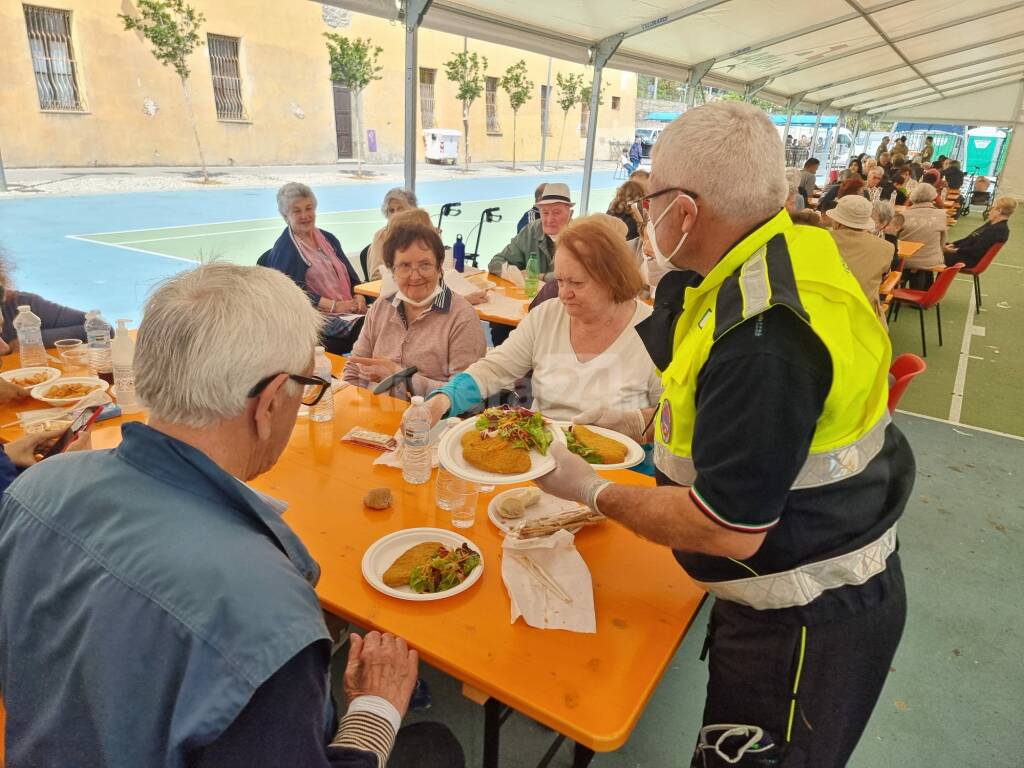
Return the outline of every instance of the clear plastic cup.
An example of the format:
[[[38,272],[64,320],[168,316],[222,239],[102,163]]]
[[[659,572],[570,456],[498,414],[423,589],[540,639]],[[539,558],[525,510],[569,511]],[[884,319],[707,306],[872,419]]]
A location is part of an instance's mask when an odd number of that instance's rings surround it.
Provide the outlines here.
[[[78,345],[64,350],[60,352],[60,356],[64,370],[64,376],[91,376],[89,364],[89,350],[86,346]]]
[[[59,357],[64,352],[70,349],[81,347],[84,343],[79,339],[61,339],[53,343],[56,351]]]
[[[436,503],[439,508],[450,512],[452,527],[461,528],[468,528],[474,524],[479,493],[479,488],[477,484],[459,478],[442,468],[438,468],[435,484],[435,493]]]

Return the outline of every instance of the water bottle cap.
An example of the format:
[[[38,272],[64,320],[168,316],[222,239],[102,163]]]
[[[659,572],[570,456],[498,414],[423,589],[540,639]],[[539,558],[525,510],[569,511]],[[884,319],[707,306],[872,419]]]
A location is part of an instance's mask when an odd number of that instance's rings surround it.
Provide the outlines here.
[[[424,402],[424,398],[421,396],[414,396],[410,399],[413,406],[422,405]]]
[[[463,238],[461,234],[459,234],[456,236],[456,240],[458,241],[462,241]]]

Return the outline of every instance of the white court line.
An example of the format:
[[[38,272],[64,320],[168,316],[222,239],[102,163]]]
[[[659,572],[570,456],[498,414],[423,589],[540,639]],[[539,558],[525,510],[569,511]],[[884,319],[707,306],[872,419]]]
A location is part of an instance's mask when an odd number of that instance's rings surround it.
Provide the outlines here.
[[[227,220],[197,224],[174,225],[102,232],[87,233],[73,237],[84,238],[117,234],[128,234],[136,232],[147,232],[163,230],[200,227],[211,227],[226,224],[235,224],[253,222],[275,221],[272,216],[259,219]],[[528,195],[506,198],[491,198],[459,201],[461,205],[467,205],[518,199],[522,197],[528,199]],[[379,212],[379,207],[374,208],[354,209],[343,211],[318,212],[318,216],[326,217],[349,213],[359,213],[367,211],[374,211]],[[443,203],[434,203],[422,206],[425,209],[435,208],[439,209]],[[602,191],[613,187],[594,189],[593,191]]]
[[[1020,270],[1024,270],[1024,266],[1013,264],[1002,263],[997,261],[993,261],[990,265]]]
[[[919,413],[897,409],[897,413],[945,424],[952,427],[968,429],[996,436],[1024,442],[1024,436],[1016,435],[971,425],[953,422],[950,420]]]
[[[119,244],[115,243],[109,243],[95,240],[91,240],[84,236],[70,235],[65,235],[65,238],[86,242],[91,244],[118,248],[139,253],[156,256],[192,264],[198,264],[198,260],[180,257]]]
[[[960,420],[967,369],[970,358],[970,349],[973,336],[978,335],[984,336],[985,329],[974,324],[976,301],[973,286],[969,294],[969,299],[958,363],[948,416],[948,421],[959,424]]]
[[[271,227],[263,227],[229,230],[221,230],[214,232],[207,232],[185,235],[178,235],[167,237],[120,241],[120,244],[132,244],[167,241],[181,239],[213,237],[222,235],[263,231],[277,231],[283,228],[276,225]],[[378,224],[379,222],[375,220],[367,220],[363,221],[347,221],[343,222],[346,226],[351,225]],[[96,242],[106,242],[104,241],[93,241]]]

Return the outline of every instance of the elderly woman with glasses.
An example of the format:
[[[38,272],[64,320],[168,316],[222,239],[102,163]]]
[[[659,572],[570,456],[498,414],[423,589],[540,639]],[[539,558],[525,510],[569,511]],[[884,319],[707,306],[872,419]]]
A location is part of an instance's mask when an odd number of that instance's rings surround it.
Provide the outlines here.
[[[446,413],[457,416],[509,386],[532,370],[533,408],[554,419],[600,420],[609,408],[627,425],[600,424],[630,434],[642,434],[662,392],[660,377],[634,327],[651,315],[651,308],[636,298],[644,286],[633,256],[624,239],[620,223],[601,213],[571,222],[558,237],[553,273],[558,287],[558,299],[545,302],[526,315],[505,341],[433,394],[427,402],[436,421]]]
[[[469,302],[446,287],[442,280],[444,249],[439,236],[433,226],[418,220],[409,212],[391,222],[383,247],[383,264],[393,275],[398,290],[373,303],[344,372],[344,380],[364,387],[378,383],[402,371],[415,368],[415,372],[403,378],[404,394],[422,395],[445,384],[452,377],[485,355],[486,344],[481,323]]]
[[[305,184],[291,182],[282,186],[277,193],[278,208],[287,225],[271,250],[259,260],[261,265],[283,272],[305,291],[311,302],[324,316],[323,341],[328,351],[338,354],[347,353],[358,336],[367,308],[365,299],[353,293],[353,287],[361,281],[346,257],[339,241],[334,235],[316,226],[317,200],[312,190]]]

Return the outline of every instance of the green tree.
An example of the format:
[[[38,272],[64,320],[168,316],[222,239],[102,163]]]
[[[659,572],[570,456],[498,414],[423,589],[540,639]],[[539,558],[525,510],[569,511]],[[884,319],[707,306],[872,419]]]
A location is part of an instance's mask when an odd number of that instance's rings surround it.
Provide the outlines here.
[[[769,114],[773,114],[781,109],[771,101],[755,96],[749,101],[752,105]],[[743,94],[735,91],[728,91],[718,98],[719,100],[726,101],[744,101]]]
[[[378,65],[378,57],[382,52],[383,48],[373,46],[371,40],[359,38],[351,40],[337,33],[323,33],[327,41],[332,81],[350,88],[356,127],[355,133],[356,139],[357,175],[362,176],[362,166],[364,159],[362,113],[362,92],[372,81],[381,79],[382,65]]]
[[[530,99],[535,84],[527,78],[527,66],[525,60],[521,60],[508,67],[500,81],[501,88],[507,93],[513,113],[513,142],[512,169],[516,170],[517,115],[520,108]]]
[[[126,31],[136,30],[151,44],[154,57],[162,64],[173,68],[180,79],[201,164],[203,183],[209,183],[209,177],[197,125],[188,83],[190,72],[187,60],[196,47],[203,44],[198,31],[205,19],[204,15],[181,0],[137,0],[139,17],[118,14]]]
[[[464,133],[464,155],[465,169],[469,170],[470,154],[469,127],[469,111],[472,104],[484,91],[484,78],[483,73],[488,65],[487,58],[479,55],[475,52],[471,53],[465,52],[453,52],[453,58],[444,63],[447,79],[458,85],[457,99],[462,102]]]
[[[558,90],[557,101],[563,113],[563,122],[558,151],[556,157],[556,167],[560,159],[564,138],[565,128],[569,111],[581,103],[584,86],[584,75],[580,73],[570,74],[564,77],[562,73],[557,73],[556,80]]]

